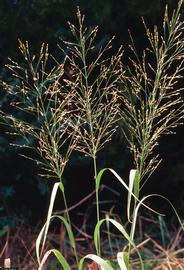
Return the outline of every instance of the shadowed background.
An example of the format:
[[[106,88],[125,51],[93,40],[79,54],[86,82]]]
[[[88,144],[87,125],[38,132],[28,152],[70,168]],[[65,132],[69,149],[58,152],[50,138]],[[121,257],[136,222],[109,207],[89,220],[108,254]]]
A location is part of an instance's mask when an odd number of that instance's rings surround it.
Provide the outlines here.
[[[146,46],[145,34],[141,19],[143,15],[148,26],[152,27],[154,24],[161,25],[164,7],[167,2],[172,10],[175,6],[176,1],[150,0],[92,0],[88,1],[82,0],[0,0],[0,78],[13,84],[15,83],[4,66],[8,61],[8,57],[20,60],[20,56],[18,52],[18,39],[29,41],[32,51],[36,53],[39,49],[42,42],[48,43],[52,53],[57,54],[58,50],[57,45],[60,38],[70,39],[70,34],[68,30],[67,21],[76,22],[76,7],[80,7],[82,13],[86,14],[86,23],[91,26],[99,25],[99,33],[97,43],[101,43],[115,35],[114,48],[116,50],[123,43],[126,55],[129,38],[128,29],[130,29],[135,41],[138,51]],[[10,146],[11,138],[4,132],[4,128],[0,125],[0,234],[4,233],[5,226],[11,226],[25,218],[29,218],[30,222],[38,222],[41,216],[45,217],[46,210],[48,205],[49,191],[54,184],[37,176],[38,169],[35,164],[19,156],[19,150]],[[184,173],[184,144],[183,140],[184,130],[181,126],[176,130],[176,134],[163,137],[159,142],[158,151],[163,161],[144,190],[145,194],[158,192],[174,202],[182,217]],[[91,161],[78,154],[74,153],[65,173],[64,179],[69,205],[74,204],[93,191],[94,187]],[[133,166],[131,156],[127,146],[117,133],[112,141],[100,154],[98,158],[99,169],[108,166],[114,168],[124,179],[128,178],[129,171]],[[114,192],[104,188],[103,195],[103,200],[107,201],[103,209],[111,208],[114,200],[117,209],[121,212],[125,193],[120,196]],[[10,110],[7,106],[10,98],[1,88],[0,95],[0,107]],[[106,176],[103,183],[115,191],[120,191],[120,186],[113,181],[110,176]],[[167,206],[160,202],[152,202],[155,207],[166,210]],[[62,202],[58,197],[57,208],[62,209]],[[82,204],[75,212],[83,212],[85,209]],[[93,211],[89,207],[89,214]],[[89,205],[93,202],[92,197]]]

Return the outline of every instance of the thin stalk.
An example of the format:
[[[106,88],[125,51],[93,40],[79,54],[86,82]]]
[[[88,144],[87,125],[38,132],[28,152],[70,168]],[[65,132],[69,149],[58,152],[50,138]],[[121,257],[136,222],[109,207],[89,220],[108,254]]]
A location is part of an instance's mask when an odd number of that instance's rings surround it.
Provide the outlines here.
[[[98,189],[97,187],[95,188],[96,194],[96,210],[97,220],[97,224],[100,220],[100,216],[99,205],[99,196]],[[94,173],[95,180],[95,184],[96,186],[97,173],[97,169],[96,156],[93,156]],[[99,251],[97,255],[99,256],[101,255],[100,244],[100,233],[99,231],[98,240],[99,238],[98,249]]]
[[[65,192],[62,191],[63,198],[65,210],[66,215],[70,228],[71,232],[72,230],[72,226],[70,216],[68,210],[67,200],[66,199]],[[78,269],[79,267],[79,261],[76,248],[76,247],[75,243],[73,248],[74,252],[74,255],[76,260],[77,266]]]
[[[134,224],[134,220],[133,219],[131,224],[130,231],[130,238],[133,243],[134,241],[133,228]],[[132,215],[132,219],[136,218],[136,217],[135,213],[138,201],[135,199],[134,200],[134,205]],[[129,241],[128,246],[128,251],[129,257],[130,259],[130,255],[132,247],[131,243]],[[139,177],[139,184],[142,176],[142,169],[140,165],[141,172],[140,170]],[[137,199],[139,199],[139,194],[137,194]],[[144,161],[144,159],[140,160],[143,161]],[[130,263],[129,264],[130,266]]]
[[[99,201],[98,190],[96,187],[96,201],[97,209],[96,207],[97,215],[97,220],[98,222],[100,218],[99,211]],[[94,171],[95,182],[96,182],[97,174],[97,167],[96,158],[94,155],[93,159]]]

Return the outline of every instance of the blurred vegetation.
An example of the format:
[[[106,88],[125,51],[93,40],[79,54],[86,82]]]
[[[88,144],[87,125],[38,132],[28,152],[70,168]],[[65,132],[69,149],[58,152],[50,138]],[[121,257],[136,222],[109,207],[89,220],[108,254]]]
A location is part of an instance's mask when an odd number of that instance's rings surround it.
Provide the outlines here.
[[[58,53],[57,45],[60,38],[69,39],[70,35],[68,29],[67,20],[75,23],[76,17],[76,7],[79,6],[82,12],[86,14],[88,25],[99,25],[100,29],[99,44],[114,35],[116,36],[115,44],[115,48],[124,43],[126,51],[129,40],[128,28],[130,29],[137,45],[138,49],[145,47],[145,43],[144,28],[141,21],[143,15],[149,27],[161,23],[163,16],[163,11],[165,4],[169,4],[172,10],[175,6],[177,0],[99,0],[101,1],[93,0],[88,1],[83,0],[2,0],[0,2],[0,78],[13,84],[15,83],[4,66],[8,61],[8,57],[21,60],[18,51],[18,39],[24,40],[28,40],[31,45],[32,50],[36,53],[43,42],[49,43],[50,51],[54,54]],[[4,233],[2,228],[6,229],[5,225],[16,222],[23,216],[31,217],[32,219],[37,218],[36,212],[47,204],[47,193],[50,184],[36,176],[37,167],[34,164],[18,156],[19,150],[10,146],[10,140],[9,135],[5,134],[4,127],[0,125],[0,232]],[[176,198],[175,195],[179,189],[182,194],[181,188],[176,189],[183,184],[184,179],[184,150],[183,135],[184,131],[181,127],[175,136],[169,136],[167,139],[163,138],[159,148],[163,162],[150,184],[148,188],[166,195],[170,198]],[[101,166],[110,166],[121,172],[124,176],[127,174],[132,165],[129,152],[123,142],[119,142],[118,135],[112,144],[107,147],[105,151],[101,153],[99,158]],[[75,190],[80,180],[84,187],[84,193],[76,194],[76,192],[70,196],[70,203],[73,203],[80,199],[90,191],[89,182],[85,182],[85,178],[92,178],[90,166],[90,162],[86,161],[79,155],[74,155],[72,159],[72,173],[69,167],[66,173],[65,180],[68,185],[73,186],[73,190]],[[10,97],[1,88],[0,95],[0,106],[7,110],[12,110],[6,106]],[[154,182],[159,182],[159,187]],[[39,199],[39,208],[37,203]]]

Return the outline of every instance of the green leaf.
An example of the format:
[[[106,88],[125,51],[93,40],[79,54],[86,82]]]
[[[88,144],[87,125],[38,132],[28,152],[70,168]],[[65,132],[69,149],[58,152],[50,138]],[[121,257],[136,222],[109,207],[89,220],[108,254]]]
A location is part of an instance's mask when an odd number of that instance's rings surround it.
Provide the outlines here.
[[[103,174],[107,169],[105,167],[104,169],[100,170],[95,180],[96,180],[96,190],[99,190],[101,179],[101,178]]]
[[[63,216],[54,216],[52,217],[56,217],[58,218],[63,222],[65,226],[69,237],[70,243],[73,249],[75,249],[75,239],[73,233],[71,229],[71,227],[67,221]]]
[[[63,194],[65,192],[63,182],[62,183],[61,181],[59,186]]]
[[[115,172],[117,171],[114,171],[114,170],[110,168],[106,168],[106,170],[109,170],[116,178],[124,187],[131,195],[136,200],[139,202],[141,201],[134,195],[134,194],[130,189],[123,179]],[[152,212],[158,215],[163,215],[159,213],[143,203],[142,204],[143,206]]]
[[[98,222],[97,223],[95,227],[94,234],[94,241],[97,254],[99,254],[100,250],[99,243],[100,245],[100,238],[99,240],[100,236],[100,228],[104,221],[106,221],[106,219],[103,219]]]
[[[79,270],[82,270],[83,268],[83,264],[85,259],[90,259],[95,262],[100,266],[101,266],[101,269],[108,270],[114,270],[109,263],[100,257],[96,255],[92,254],[89,254],[85,256],[80,260],[79,265]]]
[[[51,250],[54,254],[62,266],[63,266],[64,270],[71,270],[71,268],[64,257],[63,256],[58,250],[54,249],[52,250]]]
[[[130,221],[131,211],[131,201],[134,185],[134,181],[136,173],[136,171],[137,170],[133,169],[131,171],[130,169],[129,180],[129,188],[130,192],[128,192],[127,208],[127,216],[129,221]]]
[[[39,266],[39,269],[37,270],[42,270],[42,268],[48,258],[51,253],[53,253],[56,257],[59,262],[63,268],[65,270],[71,270],[71,268],[66,260],[62,254],[56,249],[51,249],[49,250],[45,253],[43,258]]]
[[[132,223],[130,235],[131,240],[132,239],[134,239],[135,230],[137,219],[138,213],[140,206],[144,205],[143,201],[144,202],[147,199],[154,196],[160,196],[156,194],[150,194],[152,195],[148,195],[141,199],[137,205],[133,214]],[[157,213],[159,214],[158,215],[163,216],[165,215],[161,214]],[[151,210],[154,212],[156,212],[153,209]]]
[[[47,235],[50,222],[52,213],[55,200],[55,199],[57,192],[59,185],[60,187],[60,182],[58,182],[54,184],[51,195],[49,206],[47,217],[47,218],[46,222],[41,231],[36,241],[36,251],[38,262],[40,262],[40,256],[44,248],[45,243]],[[40,247],[42,236],[43,234],[43,240],[41,249],[41,253],[40,251]]]
[[[144,267],[142,259],[140,254],[134,242],[126,231],[124,227],[118,222],[113,219],[108,218],[104,219],[103,219],[98,222],[95,228],[94,234],[94,238],[95,246],[98,253],[99,248],[98,243],[98,237],[100,228],[102,224],[106,221],[110,222],[111,223],[118,229],[128,242],[133,247],[137,253],[138,254],[141,265],[141,269],[144,270]],[[142,204],[142,202],[139,203]]]
[[[117,260],[121,270],[128,270],[129,268],[129,256],[128,252],[118,252],[117,255]]]
[[[134,195],[138,198],[139,198],[140,186],[140,174],[138,170],[136,170],[134,177],[133,184],[134,182]]]
[[[70,243],[73,249],[75,249],[75,239],[73,233],[69,224],[65,218],[62,216],[54,215],[50,217],[49,224],[50,224],[53,219],[56,218],[60,219],[64,224],[67,231],[69,237]],[[41,264],[41,261],[40,256],[41,258],[40,250],[40,246],[43,235],[45,240],[45,238],[47,232],[48,234],[48,230],[46,233],[47,226],[47,221],[42,228],[40,232],[36,241],[36,251],[38,263]],[[42,245],[43,247],[43,244]]]

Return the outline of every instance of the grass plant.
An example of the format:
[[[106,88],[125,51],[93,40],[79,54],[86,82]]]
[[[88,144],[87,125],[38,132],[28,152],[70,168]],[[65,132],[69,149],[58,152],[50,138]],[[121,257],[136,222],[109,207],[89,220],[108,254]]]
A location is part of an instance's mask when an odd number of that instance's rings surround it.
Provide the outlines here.
[[[79,124],[73,122],[71,118],[72,112],[69,108],[68,104],[70,104],[73,97],[73,92],[67,93],[60,82],[64,72],[63,64],[52,66],[52,58],[49,54],[47,45],[42,45],[39,56],[31,55],[27,41],[25,44],[20,41],[19,48],[25,63],[24,67],[11,60],[7,66],[17,80],[16,86],[9,85],[2,81],[3,88],[14,97],[11,104],[15,110],[23,112],[21,119],[18,114],[12,115],[1,112],[1,117],[6,125],[10,127],[10,134],[16,137],[19,136],[24,140],[24,144],[15,141],[14,145],[23,148],[31,150],[22,155],[36,162],[41,168],[41,176],[58,181],[54,184],[51,199],[51,203],[49,207],[49,213],[52,212],[55,197],[58,187],[62,191],[63,199],[66,210],[66,223],[72,233],[70,218],[67,209],[67,201],[64,186],[62,179],[63,172],[75,145],[76,141],[75,134]],[[46,233],[42,245],[40,256],[43,252],[46,238]],[[75,245],[73,245],[76,261],[78,260]],[[49,223],[47,223],[46,232],[47,232]]]
[[[95,42],[98,29],[98,27],[90,28],[85,27],[84,22],[84,17],[78,8],[77,15],[79,25],[78,28],[69,22],[70,29],[74,39],[73,43],[64,41],[69,52],[67,55],[67,64],[72,72],[66,79],[66,85],[70,93],[72,88],[74,92],[74,97],[73,102],[77,112],[75,116],[80,125],[76,132],[77,142],[74,149],[93,159],[94,176],[96,191],[96,203],[97,223],[100,219],[99,202],[99,186],[97,183],[97,153],[103,148],[106,143],[110,141],[117,128],[117,122],[120,116],[120,94],[117,85],[120,80],[121,72],[120,62],[122,55],[122,48],[120,48],[116,55],[109,57],[106,56],[112,45],[112,39],[105,45],[96,50]]]
[[[139,269],[146,269],[141,253],[135,239],[136,226],[141,205],[152,212],[158,213],[146,205],[146,200],[154,196],[164,198],[161,196],[152,194],[142,198],[139,192],[161,162],[155,150],[161,136],[171,132],[174,128],[183,123],[184,111],[182,93],[183,89],[180,85],[184,68],[184,23],[181,17],[181,11],[183,0],[180,0],[176,9],[170,17],[167,6],[165,11],[162,30],[155,28],[151,32],[144,23],[149,45],[139,58],[132,38],[130,48],[133,53],[129,66],[123,63],[122,47],[113,57],[108,57],[112,44],[112,39],[100,48],[95,45],[96,36],[98,28],[86,28],[84,24],[84,17],[77,9],[78,26],[68,23],[74,40],[70,42],[64,41],[65,49],[61,48],[65,57],[61,63],[49,54],[47,45],[43,44],[38,57],[30,53],[29,44],[20,42],[20,50],[24,60],[24,66],[13,61],[7,66],[16,80],[16,86],[1,82],[4,88],[13,98],[12,105],[14,109],[14,115],[1,111],[1,117],[13,136],[23,137],[25,144],[20,143],[16,138],[14,145],[27,148],[23,155],[36,162],[42,170],[41,176],[55,180],[51,194],[49,207],[46,221],[40,232],[36,241],[36,251],[38,262],[38,269],[42,270],[50,254],[54,254],[64,270],[76,269],[80,270],[84,269],[86,260],[92,260],[94,267],[107,270],[119,269],[124,270],[132,270],[134,266],[131,257],[135,252],[139,260]],[[90,253],[80,257],[76,246],[76,242],[71,223],[65,193],[65,187],[62,179],[64,170],[73,150],[83,153],[93,160],[94,175],[96,194],[96,204],[97,222],[94,231],[94,241],[96,254]],[[130,171],[128,185],[112,168],[98,170],[97,157],[98,152],[111,140],[112,136],[117,130],[120,124],[134,158],[134,169]],[[106,171],[110,172],[116,181],[117,179],[127,191],[127,218],[130,228],[123,225],[115,219],[107,217],[101,220],[99,204],[99,191],[103,175]],[[75,258],[75,266],[71,266],[60,250],[53,248],[46,249],[45,245],[47,238],[50,224],[53,219],[59,219],[64,226]],[[101,249],[101,237],[100,232],[103,224],[108,224],[108,238],[112,225],[122,236],[127,241],[116,256],[116,261],[103,259]],[[65,206],[65,216],[53,215],[54,202],[59,189],[62,193]],[[163,242],[164,240],[164,223],[160,222]],[[174,207],[171,205],[174,209],[183,230],[182,223]],[[23,111],[22,117],[16,112]]]
[[[122,111],[123,127],[123,132],[126,137],[133,155],[135,167],[138,171],[141,184],[140,187],[141,188],[160,163],[159,155],[155,155],[155,149],[159,142],[160,136],[170,133],[174,128],[183,122],[183,99],[182,97],[183,89],[181,85],[183,69],[183,54],[184,50],[183,43],[183,33],[184,27],[180,12],[183,1],[179,1],[177,9],[173,13],[170,19],[168,12],[168,8],[166,5],[162,29],[158,29],[155,25],[153,31],[149,30],[144,21],[145,30],[149,46],[142,52],[142,59],[137,53],[132,36],[130,35],[132,43],[130,48],[134,55],[130,59],[130,65],[122,68],[127,71],[122,75],[122,80],[125,90],[122,98],[124,107]]]
[[[184,51],[183,40],[184,36],[183,34],[184,26],[180,13],[183,1],[179,1],[177,9],[172,13],[171,20],[166,5],[162,29],[158,30],[155,26],[153,31],[149,30],[144,22],[145,30],[149,45],[143,52],[141,60],[137,53],[131,34],[131,43],[130,48],[133,53],[133,57],[131,57],[129,66],[123,66],[126,71],[122,77],[122,82],[126,90],[122,97],[124,109],[122,110],[123,132],[128,142],[133,155],[134,165],[137,171],[134,179],[130,186],[138,199],[139,195],[141,189],[160,163],[159,156],[155,154],[155,149],[159,141],[161,135],[171,133],[172,129],[183,123],[183,114],[184,110],[182,97],[183,89],[181,86],[182,75],[184,67],[184,60],[183,55]],[[132,212],[132,216],[134,221],[138,201],[134,198],[134,204]],[[132,241],[134,234],[134,226],[132,226],[130,234]],[[128,202],[130,205],[130,198]]]

